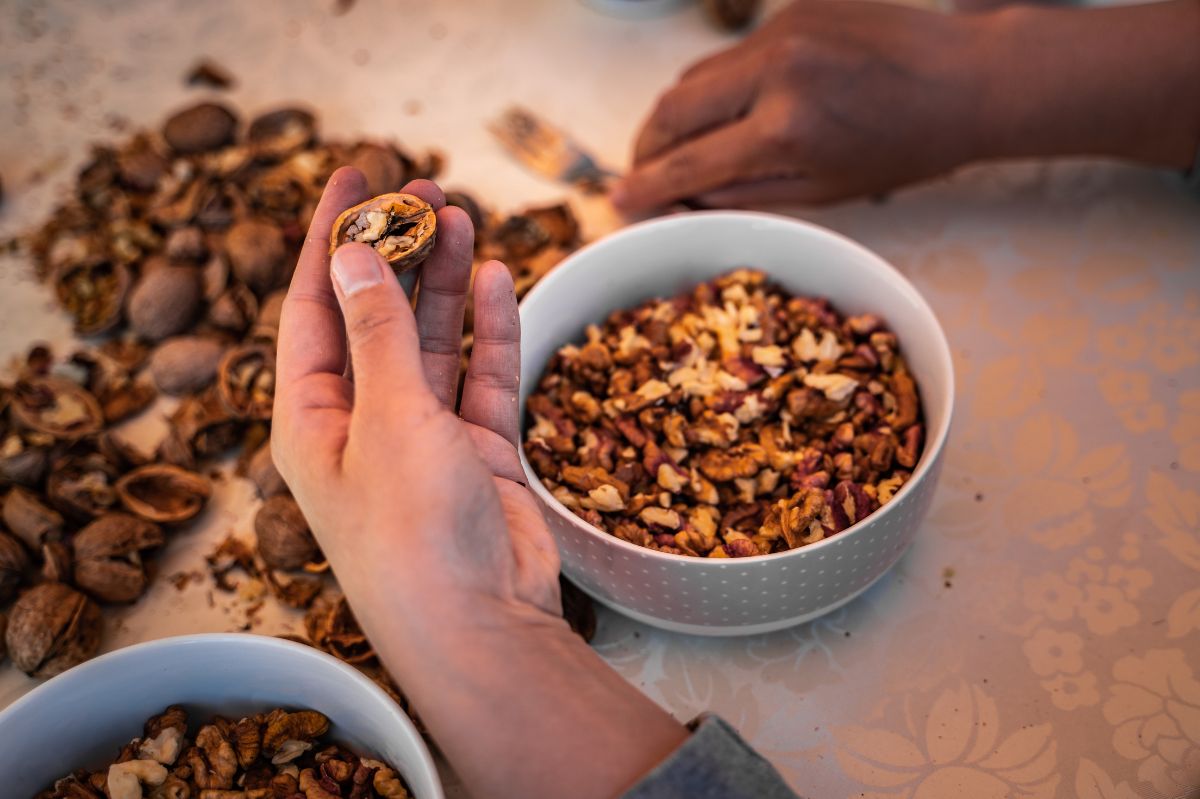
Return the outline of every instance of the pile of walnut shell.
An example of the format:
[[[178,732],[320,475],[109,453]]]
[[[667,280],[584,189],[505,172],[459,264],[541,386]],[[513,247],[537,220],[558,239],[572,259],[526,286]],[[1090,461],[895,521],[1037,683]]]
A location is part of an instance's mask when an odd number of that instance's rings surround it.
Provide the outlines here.
[[[175,704],[145,722],[143,735],[123,747],[112,762],[100,769],[80,769],[56,781],[52,787],[39,793],[34,799],[142,799],[146,796],[179,799],[278,799],[337,797],[348,799],[408,799],[411,795],[394,767],[361,755],[339,744],[322,741],[331,724],[323,714],[310,710],[288,711],[277,709],[236,720],[216,716],[190,735],[187,711]]]
[[[236,471],[254,482],[265,503],[255,519],[255,551],[232,539],[210,558],[219,589],[235,590],[227,572],[240,566],[285,604],[307,609],[330,581],[317,543],[273,464],[268,443],[274,390],[275,344],[283,296],[313,211],[329,174],[345,163],[363,170],[372,195],[396,191],[412,179],[434,177],[442,164],[438,155],[413,156],[386,142],[323,142],[315,116],[303,108],[281,108],[242,122],[235,109],[206,101],[176,112],[156,131],[139,131],[121,142],[96,146],[65,201],[41,227],[21,242],[87,345],[58,364],[45,348],[35,347],[0,391],[0,652],[29,674],[48,677],[95,655],[102,639],[103,606],[136,602],[154,576],[152,556],[175,529],[200,515],[213,489],[205,471],[219,459],[237,455]],[[504,258],[522,293],[580,242],[578,225],[566,205],[537,208],[503,219],[491,217],[468,193],[451,191],[447,200],[465,209],[475,222],[478,260]],[[145,452],[128,444],[114,427],[152,407],[169,412],[167,434]]]

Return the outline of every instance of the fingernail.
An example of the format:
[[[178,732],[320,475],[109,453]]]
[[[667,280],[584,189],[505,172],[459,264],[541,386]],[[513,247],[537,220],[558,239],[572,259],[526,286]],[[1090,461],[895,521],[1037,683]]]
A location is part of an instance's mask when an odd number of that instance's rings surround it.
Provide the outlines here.
[[[332,273],[344,298],[349,296],[382,283],[383,275],[379,259],[372,250],[363,246],[337,248],[332,258]]]

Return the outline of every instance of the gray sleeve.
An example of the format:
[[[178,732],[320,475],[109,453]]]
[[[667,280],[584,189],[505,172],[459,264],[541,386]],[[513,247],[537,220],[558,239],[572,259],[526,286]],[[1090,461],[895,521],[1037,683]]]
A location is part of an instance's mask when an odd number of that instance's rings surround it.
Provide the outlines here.
[[[690,726],[694,731],[686,741],[625,794],[621,799],[797,799],[776,770],[744,741],[732,727],[718,717],[705,714]]]

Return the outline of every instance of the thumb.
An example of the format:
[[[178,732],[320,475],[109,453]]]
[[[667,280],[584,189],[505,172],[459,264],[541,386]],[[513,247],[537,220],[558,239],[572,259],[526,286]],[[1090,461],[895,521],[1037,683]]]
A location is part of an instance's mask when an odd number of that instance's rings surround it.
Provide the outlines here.
[[[359,242],[340,246],[332,256],[331,267],[334,287],[345,322],[355,386],[355,404],[371,404],[376,401],[394,401],[400,397],[411,396],[418,387],[426,388],[421,363],[417,328],[408,297],[389,266],[372,248]]]

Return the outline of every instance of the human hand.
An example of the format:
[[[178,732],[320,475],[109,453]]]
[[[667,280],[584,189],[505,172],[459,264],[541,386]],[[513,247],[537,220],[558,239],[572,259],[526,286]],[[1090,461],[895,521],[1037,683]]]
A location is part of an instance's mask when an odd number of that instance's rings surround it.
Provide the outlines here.
[[[471,276],[473,228],[463,210],[447,206],[440,188],[428,181],[411,182],[403,191],[421,196],[438,211],[438,238],[435,250],[421,268],[421,285],[415,311],[389,266],[367,245],[345,244],[330,260],[327,250],[331,224],[342,210],[367,198],[365,179],[357,170],[344,168],[332,175],[311,224],[283,310],[278,346],[278,376],[272,445],[278,468],[293,492],[366,630],[380,629],[396,607],[437,605],[445,614],[486,616],[490,609],[559,617],[558,561],[555,545],[525,482],[516,448],[518,436],[519,321],[511,277],[499,261],[483,265],[475,280],[475,342],[459,408],[455,409],[464,310]]]
[[[272,452],[373,646],[475,796],[599,798],[618,794],[680,744],[687,731],[606,665],[562,620],[558,587],[559,560],[555,544],[524,479],[518,456],[519,317],[511,276],[500,262],[487,262],[474,278],[474,348],[456,414],[455,403],[464,310],[472,264],[473,227],[465,211],[448,206],[436,184],[417,180],[404,188],[438,208],[437,245],[422,269],[415,313],[391,269],[365,244],[342,245],[329,259],[329,230],[340,211],[366,198],[365,178],[355,169],[342,168],[331,177],[314,217],[284,306],[279,335]],[[538,757],[529,757],[530,742],[537,742]]]
[[[633,169],[613,193],[614,204],[626,211],[643,211],[691,198],[710,206],[820,203],[879,192],[946,172],[976,156],[974,121],[980,100],[980,52],[976,19],[859,0],[798,0],[736,46],[693,65],[659,101],[636,141]]]

